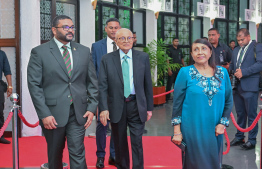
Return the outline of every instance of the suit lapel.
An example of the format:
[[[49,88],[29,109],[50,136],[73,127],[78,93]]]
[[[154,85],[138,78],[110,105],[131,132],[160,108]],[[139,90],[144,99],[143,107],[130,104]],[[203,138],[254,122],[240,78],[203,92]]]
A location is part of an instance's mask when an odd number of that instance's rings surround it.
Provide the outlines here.
[[[101,46],[103,55],[106,54],[107,54],[107,38],[106,38],[102,41],[102,45]]]
[[[65,63],[59,49],[58,48],[57,44],[55,42],[53,38],[50,42],[50,50],[54,57],[57,61],[66,75],[69,77],[66,67]]]
[[[136,84],[138,73],[139,75],[138,69],[136,69],[134,65],[139,65],[140,63],[139,62],[139,58],[138,53],[134,50],[132,48],[132,54],[133,68],[133,82],[135,87],[136,85]]]
[[[73,57],[73,68],[71,76],[72,78],[75,73],[78,67],[77,64],[78,66],[79,59],[79,55],[78,46],[73,42],[71,42],[71,49]]]
[[[253,51],[254,41],[252,41],[247,50],[242,61],[243,63],[245,59],[249,56],[250,52],[252,52]],[[251,49],[252,49],[252,50],[251,51]],[[254,56],[254,55],[253,54],[253,56]]]
[[[116,51],[111,54],[115,55],[113,57],[113,61],[117,70],[119,77],[122,83],[123,84],[124,84],[123,81],[122,69],[121,64],[119,52],[119,50]]]

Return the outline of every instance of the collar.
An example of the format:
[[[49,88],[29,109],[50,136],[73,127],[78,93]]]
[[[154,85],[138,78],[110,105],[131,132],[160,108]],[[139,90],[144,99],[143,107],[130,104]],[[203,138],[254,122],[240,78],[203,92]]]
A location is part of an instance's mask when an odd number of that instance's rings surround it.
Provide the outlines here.
[[[113,44],[111,43],[115,41],[113,40],[107,36],[107,43],[109,44]]]
[[[121,49],[119,49],[120,59],[122,59],[125,55],[129,56],[127,57],[131,59],[132,59],[132,49],[129,50],[127,54],[124,53]]]
[[[65,45],[62,43],[54,37],[54,40],[60,50],[62,47],[63,46]],[[65,46],[70,49],[71,49],[71,46],[69,41]]]

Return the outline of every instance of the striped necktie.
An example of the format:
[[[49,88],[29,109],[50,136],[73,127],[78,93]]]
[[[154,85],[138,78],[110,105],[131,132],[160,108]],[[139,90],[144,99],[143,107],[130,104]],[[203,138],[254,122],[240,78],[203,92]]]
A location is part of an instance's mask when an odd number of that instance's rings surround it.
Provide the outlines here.
[[[61,47],[64,49],[63,55],[63,59],[65,63],[66,67],[68,73],[70,78],[71,78],[71,72],[72,74],[71,70],[72,72],[71,66],[71,62],[70,55],[69,51],[65,45]]]
[[[116,51],[117,49],[116,43],[114,42],[112,42],[113,46],[113,51]]]
[[[241,50],[239,57],[237,61],[236,68],[239,69],[241,65],[244,53],[244,48],[246,47],[242,47]]]
[[[64,49],[63,55],[63,59],[65,63],[66,67],[68,73],[70,78],[71,78],[71,72],[72,74],[71,70],[72,71],[71,67],[71,63],[70,54],[66,46],[65,45],[61,47]],[[71,93],[69,97],[70,97],[70,106],[73,102],[72,95]]]

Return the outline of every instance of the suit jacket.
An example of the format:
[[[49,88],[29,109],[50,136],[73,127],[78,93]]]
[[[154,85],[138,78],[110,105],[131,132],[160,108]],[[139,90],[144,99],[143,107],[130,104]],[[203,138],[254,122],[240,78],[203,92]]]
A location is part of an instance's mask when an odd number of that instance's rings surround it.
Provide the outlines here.
[[[92,51],[92,56],[96,71],[97,77],[99,76],[100,65],[101,61],[103,55],[107,54],[107,38],[105,38],[92,44],[91,53]]]
[[[109,110],[110,119],[112,123],[117,123],[121,118],[123,110],[124,102],[124,85],[121,64],[119,50],[116,51],[103,56],[102,58],[99,77],[99,108],[100,112],[105,110]],[[147,119],[147,111],[153,111],[153,92],[152,87],[151,74],[149,62],[149,58],[148,54],[138,51],[132,49],[133,69],[133,74],[134,84],[136,95],[136,99],[139,115],[142,122],[145,122]],[[107,98],[108,96],[108,101],[103,98]]]
[[[95,113],[98,105],[98,85],[94,67],[90,53],[90,49],[89,48],[74,42],[71,42],[71,46],[73,58],[73,70],[70,78],[66,69],[65,63],[54,39],[52,40],[35,48],[32,49],[27,71],[28,88],[39,119],[42,119],[48,116],[54,116],[58,124],[58,127],[62,127],[66,125],[68,120],[70,108],[70,94],[72,94],[73,102],[77,121],[80,125],[84,125],[87,119],[82,117],[87,110]]]
[[[259,44],[259,42],[256,46],[256,58],[255,60],[254,49],[255,41],[252,41],[247,50],[245,54],[240,68],[241,68],[242,73],[243,77],[240,80],[240,84],[243,91],[249,91],[254,92],[259,90],[259,81],[260,73],[258,72],[262,71],[262,44]],[[233,50],[232,59],[230,65],[229,70],[236,70],[237,56],[240,49],[240,45]]]

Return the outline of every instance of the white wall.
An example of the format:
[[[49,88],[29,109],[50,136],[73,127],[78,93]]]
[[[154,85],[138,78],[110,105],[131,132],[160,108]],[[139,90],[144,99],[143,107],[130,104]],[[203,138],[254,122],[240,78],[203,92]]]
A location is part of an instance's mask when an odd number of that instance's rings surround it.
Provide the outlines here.
[[[40,0],[21,0],[20,3],[20,22],[21,28],[20,26],[21,36],[21,72],[21,95],[20,99],[22,99],[22,112],[28,122],[33,124],[37,122],[38,118],[35,110],[31,100],[27,85],[27,67],[30,55],[31,49],[36,46],[40,45]],[[32,136],[41,135],[41,130],[40,126],[39,126],[35,128],[30,128],[26,126],[23,123],[22,130],[22,136]]]
[[[93,10],[93,7],[91,3],[91,0],[80,0],[80,37],[80,42],[81,44],[91,48],[92,43],[96,42],[95,41],[95,10]]]

